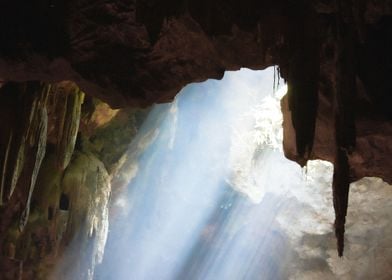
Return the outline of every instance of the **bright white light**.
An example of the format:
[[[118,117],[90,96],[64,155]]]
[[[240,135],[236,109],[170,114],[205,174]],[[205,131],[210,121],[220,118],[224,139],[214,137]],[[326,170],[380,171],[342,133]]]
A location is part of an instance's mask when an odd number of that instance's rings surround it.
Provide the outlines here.
[[[283,97],[287,92],[288,88],[287,84],[285,84],[274,93],[276,94],[274,94],[277,99],[282,99]]]
[[[246,195],[255,203],[260,203],[269,189],[268,185],[274,172],[268,166],[261,167],[264,161],[272,162],[272,158],[277,156],[282,158],[282,153],[276,153],[276,150],[282,151],[283,132],[282,125],[282,114],[280,108],[280,100],[275,95],[269,94],[262,98],[258,102],[248,105],[247,111],[241,114],[238,119],[233,121],[230,149],[229,165],[230,173],[228,183],[236,190]],[[282,87],[278,91],[282,92]],[[256,168],[259,164],[260,168]]]
[[[127,158],[131,161],[130,183],[126,193],[115,202],[123,209],[111,226],[103,263],[98,269],[96,279],[170,280],[175,279],[225,280],[250,279],[330,279],[348,272],[337,264],[331,253],[336,250],[332,224],[334,219],[331,190],[332,165],[325,162],[309,162],[305,177],[299,165],[284,158],[281,147],[282,139],[282,118],[278,101],[288,89],[284,86],[273,95],[273,67],[262,71],[251,71],[246,69],[236,72],[226,72],[222,81],[210,80],[204,83],[187,85],[179,94],[173,104],[158,105],[154,107],[132,144]],[[350,265],[348,279],[352,276],[355,269]]]
[[[128,193],[117,201],[117,206],[123,205],[124,213],[112,227],[104,264],[100,270],[103,280],[107,277],[118,279],[242,279],[244,275],[281,275],[279,271],[266,265],[255,265],[265,259],[266,248],[261,250],[261,245],[267,238],[287,240],[285,236],[274,236],[271,223],[279,227],[274,218],[279,207],[280,198],[269,191],[282,192],[285,188],[281,180],[275,181],[279,174],[270,160],[285,160],[281,152],[282,132],[279,99],[273,95],[273,68],[258,72],[245,69],[237,72],[227,72],[222,81],[210,80],[204,83],[190,85],[183,89],[172,104],[155,106],[132,145],[129,157],[134,159],[132,166],[137,166],[137,174],[133,169]],[[288,166],[293,166],[300,179],[300,169],[293,162],[287,162]],[[271,256],[268,261],[278,262],[277,256]],[[267,195],[269,202],[261,203]],[[237,265],[240,257],[242,265]]]

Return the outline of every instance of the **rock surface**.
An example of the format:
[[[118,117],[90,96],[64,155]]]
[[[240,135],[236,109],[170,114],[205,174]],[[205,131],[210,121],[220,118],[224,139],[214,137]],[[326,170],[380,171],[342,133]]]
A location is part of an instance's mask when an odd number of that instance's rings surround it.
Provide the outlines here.
[[[391,101],[388,77],[391,71],[391,59],[390,54],[392,22],[391,17],[392,10],[390,1],[342,1],[339,5],[323,1],[229,1],[171,1],[163,5],[159,0],[142,1],[120,0],[110,1],[67,1],[48,2],[42,1],[22,7],[18,1],[1,7],[3,19],[2,35],[7,43],[0,47],[0,77],[5,81],[43,80],[48,81],[74,80],[87,94],[98,97],[115,107],[132,106],[145,106],[153,103],[172,100],[176,93],[186,84],[212,78],[221,78],[225,70],[234,70],[243,67],[261,69],[273,64],[279,65],[281,74],[289,83],[291,121],[297,133],[287,134],[286,145],[294,144],[295,150],[286,149],[288,158],[300,160],[308,157],[334,160],[336,142],[333,130],[338,116],[340,145],[353,146],[355,138],[353,129],[359,120],[373,127],[369,120],[377,119],[378,125],[390,127],[390,111],[387,105]],[[352,171],[352,180],[360,178],[355,175],[367,173],[363,171]],[[364,125],[357,124],[357,135],[363,134]],[[392,181],[386,172],[379,171],[387,182]],[[323,108],[325,98],[330,104]],[[378,168],[372,167],[369,176]],[[16,20],[25,16],[25,21]]]

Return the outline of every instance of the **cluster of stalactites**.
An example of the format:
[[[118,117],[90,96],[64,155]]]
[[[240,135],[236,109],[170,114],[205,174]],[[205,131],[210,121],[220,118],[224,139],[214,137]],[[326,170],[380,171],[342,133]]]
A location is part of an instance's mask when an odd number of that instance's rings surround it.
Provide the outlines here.
[[[289,55],[286,63],[287,71],[286,75],[289,86],[288,92],[289,106],[291,113],[293,126],[296,132],[297,161],[303,166],[310,157],[313,146],[318,103],[318,92],[320,65],[320,42],[317,21],[317,14],[303,1],[298,10],[292,14],[290,27],[287,35]],[[336,150],[333,180],[333,197],[335,213],[335,231],[339,256],[343,256],[344,244],[345,220],[347,212],[349,188],[350,181],[348,155],[355,145],[355,130],[354,115],[352,103],[355,97],[356,90],[355,81],[355,54],[353,53],[355,40],[355,33],[353,29],[353,19],[350,1],[338,1],[338,11],[336,15],[337,31],[336,39],[338,50],[334,95],[335,140]]]
[[[13,195],[20,179],[22,171],[30,178],[29,182],[25,182],[28,186],[26,201],[26,207],[22,214],[20,225],[22,230],[29,215],[29,206],[39,169],[45,154],[46,146],[48,119],[46,104],[50,86],[41,84],[38,82],[28,82],[23,84],[11,83],[7,83],[1,88],[0,97],[3,104],[2,112],[3,117],[1,122],[3,129],[0,141],[0,165],[1,169],[0,184],[0,205],[5,204]]]
[[[0,123],[3,131],[0,137],[0,205],[4,205],[11,200],[16,188],[21,188],[20,195],[23,199],[24,210],[22,211],[19,226],[20,232],[24,229],[29,217],[31,200],[34,190],[41,164],[45,156],[48,137],[51,127],[55,127],[57,138],[56,146],[58,167],[63,170],[69,162],[73,151],[79,126],[80,110],[83,99],[83,93],[75,86],[66,86],[67,92],[63,92],[63,82],[52,86],[48,84],[37,82],[14,83],[9,82],[4,84],[0,90],[0,98],[2,105],[2,118]],[[51,125],[48,115],[55,113],[61,117],[55,119],[56,123]],[[26,190],[24,186],[29,186]]]

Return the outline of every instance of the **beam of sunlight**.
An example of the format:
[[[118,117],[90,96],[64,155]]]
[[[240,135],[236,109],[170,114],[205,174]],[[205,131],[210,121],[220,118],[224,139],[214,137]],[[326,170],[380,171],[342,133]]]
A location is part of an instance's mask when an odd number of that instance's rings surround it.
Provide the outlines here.
[[[281,118],[278,98],[272,94],[273,82],[273,72],[271,68],[263,72],[257,72],[244,69],[238,72],[227,72],[223,81],[210,80],[204,83],[192,84],[183,89],[172,104],[156,105],[142,127],[131,148],[137,170],[124,196],[119,199],[123,206],[122,216],[112,225],[105,258],[110,264],[110,268],[100,269],[101,279],[238,279],[245,276],[249,278],[261,273],[276,278],[287,239],[281,232],[270,228],[279,227],[274,217],[281,206],[279,197],[271,193],[267,195],[267,190],[280,189],[283,182],[272,183],[281,172],[287,172],[287,180],[290,180],[290,168],[278,170],[272,165],[262,168],[263,161],[284,160],[280,151],[281,135]],[[286,166],[292,167],[300,174],[294,163],[286,162]],[[277,255],[267,256],[271,250],[275,250]]]
[[[121,198],[124,204],[123,216],[113,224],[105,257],[112,266],[100,274],[119,279],[251,279],[258,275],[273,279],[280,278],[283,272],[279,269],[282,259],[289,258],[288,240],[275,217],[282,206],[282,199],[277,195],[288,191],[288,186],[293,187],[301,183],[301,171],[296,164],[286,161],[281,152],[281,118],[278,98],[272,94],[273,78],[272,68],[260,73],[244,69],[238,72],[228,72],[222,81],[208,81],[204,83],[189,85],[178,95],[174,103],[155,106],[135,140],[131,150],[144,150],[134,158],[138,170],[128,188],[128,193]]]
[[[282,151],[282,119],[279,102],[287,89],[284,85],[273,94],[273,67],[262,71],[253,71],[245,69],[235,72],[226,72],[222,81],[209,80],[203,83],[190,84],[181,91],[172,104],[155,105],[130,147],[127,159],[133,161],[129,173],[130,183],[122,195],[113,202],[121,211],[116,213],[111,222],[103,263],[97,268],[96,279],[133,279],[137,280],[194,279],[329,279],[337,271],[341,273],[337,265],[332,225],[334,219],[331,192],[332,164],[320,161],[309,162],[306,173],[295,163],[284,158]]]

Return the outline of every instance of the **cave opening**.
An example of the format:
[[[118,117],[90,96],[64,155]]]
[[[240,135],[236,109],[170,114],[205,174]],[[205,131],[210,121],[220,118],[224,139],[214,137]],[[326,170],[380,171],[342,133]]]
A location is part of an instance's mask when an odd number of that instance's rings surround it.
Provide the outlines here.
[[[154,105],[128,150],[128,170],[131,181],[121,194],[115,197],[112,208],[116,214],[111,223],[103,261],[97,268],[96,279],[191,279],[286,279],[291,273],[300,273],[300,267],[293,268],[295,257],[299,254],[297,246],[307,236],[318,236],[333,241],[332,229],[333,215],[331,188],[332,166],[329,162],[310,161],[306,172],[297,164],[286,159],[282,151],[282,115],[280,109],[280,101],[287,89],[283,82],[276,79],[276,70],[272,67],[262,71],[244,69],[234,72],[226,72],[222,81],[210,80],[203,83],[190,84],[179,93],[173,103]]]
[[[280,101],[287,89],[282,81],[276,91],[276,73],[272,67],[262,71],[243,70],[226,73],[222,81],[210,80],[203,83],[190,84],[179,93],[173,103],[154,105],[131,144],[127,154],[126,172],[130,181],[126,188],[114,197],[108,237],[102,262],[95,270],[95,279],[319,279],[359,279],[392,275],[388,262],[390,257],[388,232],[392,232],[388,211],[384,207],[392,190],[391,186],[377,178],[365,178],[352,184],[346,232],[346,251],[344,257],[339,257],[336,248],[332,194],[333,165],[327,161],[310,160],[304,168],[284,157],[282,149],[282,120]],[[382,199],[378,208],[373,201]]]

